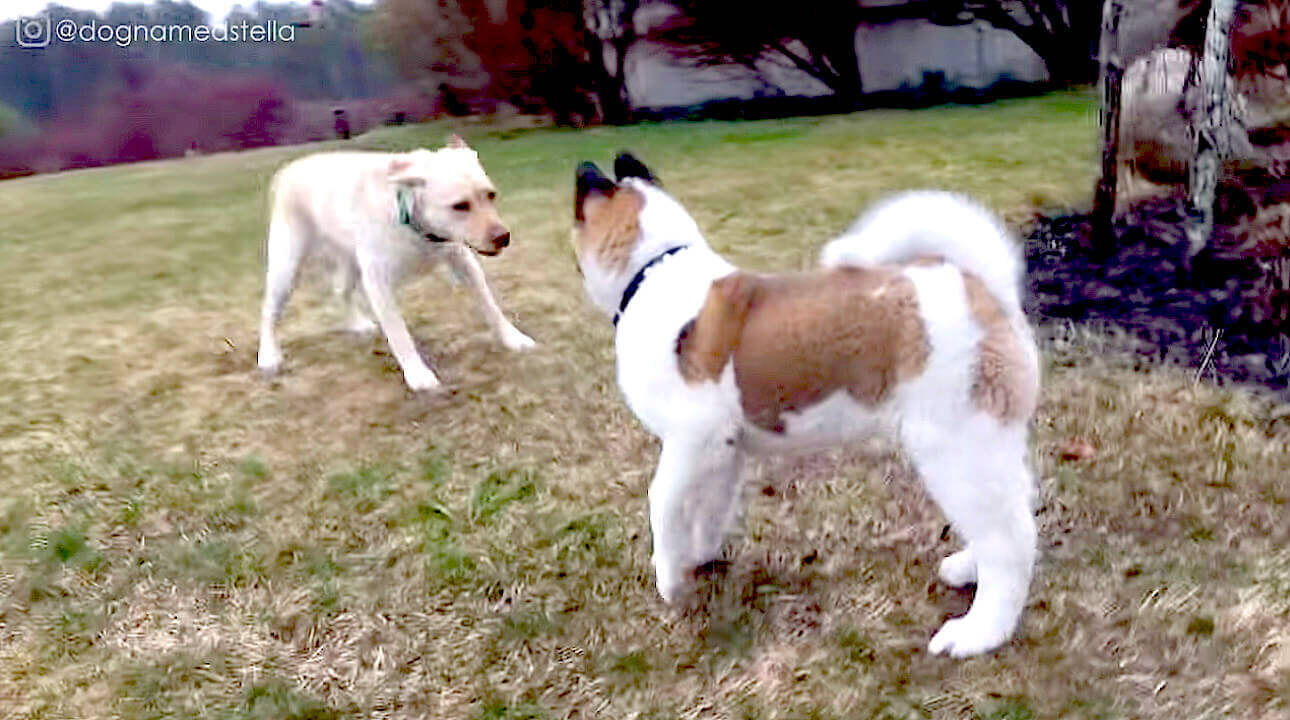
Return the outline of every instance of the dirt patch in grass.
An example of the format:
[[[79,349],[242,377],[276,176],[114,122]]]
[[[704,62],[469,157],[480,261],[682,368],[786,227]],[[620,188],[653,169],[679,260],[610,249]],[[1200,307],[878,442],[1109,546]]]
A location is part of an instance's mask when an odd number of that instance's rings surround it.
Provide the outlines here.
[[[1275,391],[1282,399],[1290,399],[1290,193],[1280,198],[1257,195],[1265,207],[1226,207],[1219,214],[1213,242],[1193,257],[1184,229],[1190,221],[1179,199],[1159,199],[1140,204],[1115,223],[1109,257],[1093,257],[1081,247],[1091,232],[1087,214],[1040,218],[1030,232],[1027,248],[1029,290],[1028,311],[1044,321],[1072,321],[1120,333],[1126,341],[1123,349],[1156,361],[1192,368],[1197,376],[1216,381],[1257,384]],[[1263,228],[1251,227],[1258,217]]]

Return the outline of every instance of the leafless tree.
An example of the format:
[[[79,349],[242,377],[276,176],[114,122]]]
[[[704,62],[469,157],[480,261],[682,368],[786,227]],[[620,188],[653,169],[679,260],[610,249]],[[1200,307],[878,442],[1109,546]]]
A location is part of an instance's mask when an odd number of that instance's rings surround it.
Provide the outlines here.
[[[1119,51],[1118,32],[1124,9],[1123,0],[1105,0],[1100,46],[1102,115],[1102,154],[1101,173],[1095,194],[1092,216],[1092,235],[1085,250],[1105,255],[1112,243],[1112,224],[1116,202],[1120,131],[1120,117],[1124,60]]]
[[[700,65],[740,64],[760,72],[764,63],[775,63],[805,72],[830,88],[838,99],[849,105],[859,104],[863,88],[856,45],[856,30],[861,21],[862,9],[856,0],[807,0],[788,6],[779,0],[670,0],[680,12],[679,19],[655,37],[667,42],[675,55]]]
[[[1195,153],[1190,169],[1188,203],[1196,218],[1195,222],[1188,230],[1191,254],[1195,255],[1208,244],[1213,229],[1215,195],[1223,160],[1230,152],[1227,127],[1234,122],[1234,110],[1230,102],[1230,31],[1236,0],[1212,0],[1207,20],[1203,55],[1198,57],[1187,84],[1198,88],[1201,107],[1192,121],[1195,144]]]
[[[514,0],[499,3],[486,0],[381,0],[378,31],[406,74],[438,87],[442,96],[470,112],[472,103],[461,98],[473,99],[481,107],[495,106],[498,101],[510,101],[526,111],[552,110],[559,122],[574,122],[575,117],[585,115],[582,107],[593,84],[587,61],[581,0],[548,0],[542,3]]]
[[[628,51],[638,39],[634,24],[635,14],[640,4],[639,0],[583,0],[583,20],[589,37],[587,42],[592,58],[592,66],[597,77],[598,93],[605,122],[616,124],[628,121],[631,115],[631,106],[626,87],[626,60]]]
[[[1097,77],[1098,69],[1096,46],[1102,21],[1103,2],[1096,0],[932,0],[934,15],[940,22],[966,22],[980,20],[1013,34],[1032,49],[1043,59],[1051,79],[1058,84],[1066,84],[1091,81]]]

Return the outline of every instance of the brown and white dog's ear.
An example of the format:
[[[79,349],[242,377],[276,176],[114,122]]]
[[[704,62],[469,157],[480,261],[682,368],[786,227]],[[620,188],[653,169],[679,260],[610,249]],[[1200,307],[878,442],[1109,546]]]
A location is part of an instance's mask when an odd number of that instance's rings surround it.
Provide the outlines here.
[[[619,182],[629,178],[637,178],[654,185],[661,185],[656,175],[642,162],[629,152],[620,152],[615,160],[614,167],[615,176]]]
[[[447,148],[458,149],[465,149],[469,147],[465,140],[458,134],[454,133],[450,137],[446,145]]]
[[[393,157],[390,162],[387,169],[387,177],[392,183],[412,186],[424,184],[425,179],[416,173],[416,162],[406,155]]]
[[[578,168],[576,174],[576,187],[574,212],[575,218],[579,223],[585,220],[584,205],[590,199],[598,197],[605,198],[612,196],[617,188],[616,184],[602,173],[594,163],[584,162]]]

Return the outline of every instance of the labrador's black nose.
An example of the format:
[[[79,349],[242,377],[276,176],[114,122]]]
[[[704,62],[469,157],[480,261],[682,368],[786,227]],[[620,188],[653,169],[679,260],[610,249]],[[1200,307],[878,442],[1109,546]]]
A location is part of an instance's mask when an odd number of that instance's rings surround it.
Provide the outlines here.
[[[507,232],[495,238],[494,241],[495,246],[500,249],[509,246],[511,238],[511,234]]]

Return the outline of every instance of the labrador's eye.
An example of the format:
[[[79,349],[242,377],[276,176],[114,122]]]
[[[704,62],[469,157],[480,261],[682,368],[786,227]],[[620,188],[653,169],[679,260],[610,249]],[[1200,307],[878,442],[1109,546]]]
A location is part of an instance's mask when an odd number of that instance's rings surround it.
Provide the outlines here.
[[[470,210],[470,203],[467,201],[463,201],[453,205],[452,208],[453,210],[461,212],[466,212]]]
[[[494,191],[490,191],[487,196],[487,197],[489,201],[493,201],[497,198],[497,193]]]

